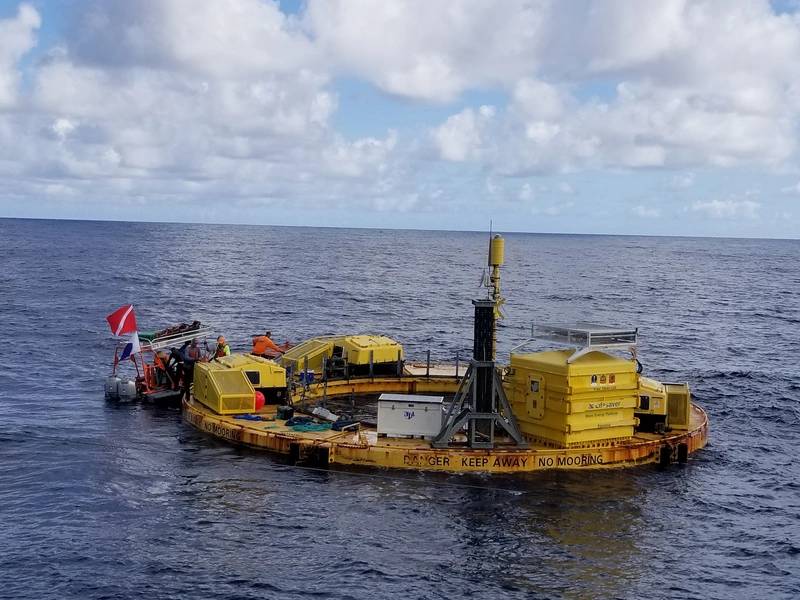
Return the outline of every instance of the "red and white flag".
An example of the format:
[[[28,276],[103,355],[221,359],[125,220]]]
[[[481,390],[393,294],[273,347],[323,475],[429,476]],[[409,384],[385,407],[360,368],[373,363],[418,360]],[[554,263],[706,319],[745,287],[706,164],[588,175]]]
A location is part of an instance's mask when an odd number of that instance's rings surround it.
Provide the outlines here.
[[[137,325],[132,303],[121,307],[106,317],[113,334],[117,336],[137,332]]]

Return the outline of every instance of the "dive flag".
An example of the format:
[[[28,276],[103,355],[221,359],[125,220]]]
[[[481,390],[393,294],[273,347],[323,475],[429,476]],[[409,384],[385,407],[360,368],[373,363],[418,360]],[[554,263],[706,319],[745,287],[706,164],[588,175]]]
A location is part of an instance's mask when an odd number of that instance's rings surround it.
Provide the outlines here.
[[[137,325],[132,303],[121,307],[106,317],[113,334],[117,336],[125,334],[132,333],[137,331]]]
[[[141,352],[141,349],[139,341],[138,333],[135,332],[130,335],[129,341],[125,346],[119,359],[121,361],[131,357],[132,354]]]

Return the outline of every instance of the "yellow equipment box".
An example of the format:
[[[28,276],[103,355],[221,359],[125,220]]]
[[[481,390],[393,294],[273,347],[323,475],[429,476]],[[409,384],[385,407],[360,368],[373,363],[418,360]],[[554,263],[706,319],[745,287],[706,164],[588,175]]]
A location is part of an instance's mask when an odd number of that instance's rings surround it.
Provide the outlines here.
[[[286,387],[286,370],[268,359],[247,354],[235,354],[205,363],[195,363],[193,395],[198,401],[219,414],[233,414],[252,413],[255,409],[255,394],[257,388],[266,394],[282,394]]]
[[[285,369],[268,359],[250,354],[234,354],[216,360],[217,363],[222,365],[229,369],[243,371],[254,388],[258,389],[265,388],[286,388],[286,373]]]
[[[647,432],[664,433],[668,427],[667,422],[668,406],[665,386],[661,382],[639,375],[639,404],[634,415],[640,420],[639,431]]]
[[[392,339],[385,336],[356,335],[344,337],[341,342],[348,365],[370,365],[370,353],[372,353],[372,364],[397,362],[403,358],[402,346]]]
[[[667,406],[665,385],[658,381],[647,377],[639,376],[639,387],[640,401],[636,413],[664,416],[667,416]]]
[[[335,338],[313,338],[303,342],[292,348],[282,355],[281,359],[281,363],[285,368],[292,367],[295,373],[299,373],[305,369],[319,373],[322,371],[323,363],[323,359],[330,359],[333,353],[334,341]]]
[[[244,372],[240,370],[233,370],[217,363],[196,363],[194,373],[193,394],[196,399],[209,408],[219,414],[233,414],[252,413],[255,409],[255,390]]]
[[[509,374],[506,379],[509,401],[523,435],[533,440],[553,446],[566,448],[610,445],[631,438],[637,421],[633,413],[638,405],[638,379],[635,362],[595,351],[580,356],[572,362],[567,361],[576,350],[568,349],[527,354],[512,354]]]
[[[312,338],[288,350],[281,358],[281,364],[287,368],[291,367],[295,373],[301,373],[306,369],[320,375],[327,364],[328,377],[363,376],[369,373],[370,358],[372,360],[373,374],[385,374],[399,372],[396,366],[398,360],[403,360],[403,350],[400,344],[385,336],[362,335],[343,336]]]
[[[668,411],[668,426],[673,429],[688,429],[690,424],[690,414],[691,394],[688,384],[684,383],[665,383],[664,387],[666,391]]]

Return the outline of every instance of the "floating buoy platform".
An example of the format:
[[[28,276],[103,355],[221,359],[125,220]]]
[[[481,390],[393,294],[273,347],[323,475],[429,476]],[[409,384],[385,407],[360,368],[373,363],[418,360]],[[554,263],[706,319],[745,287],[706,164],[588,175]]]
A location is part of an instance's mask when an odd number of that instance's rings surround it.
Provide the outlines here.
[[[438,365],[409,363],[399,342],[382,335],[327,336],[305,341],[274,360],[242,354],[195,365],[192,395],[181,403],[185,421],[202,432],[230,443],[280,454],[302,463],[427,471],[498,473],[518,473],[559,469],[571,470],[621,468],[653,463],[663,466],[685,463],[708,443],[708,414],[692,400],[689,384],[661,382],[643,375],[637,353],[638,329],[590,324],[532,326],[530,339],[512,351],[507,365],[496,361],[497,320],[501,318],[500,270],[506,250],[501,236],[490,237],[486,297],[474,300],[473,356],[468,364]],[[558,348],[529,353],[522,348],[534,340],[551,342]],[[256,411],[256,392],[268,400]]]

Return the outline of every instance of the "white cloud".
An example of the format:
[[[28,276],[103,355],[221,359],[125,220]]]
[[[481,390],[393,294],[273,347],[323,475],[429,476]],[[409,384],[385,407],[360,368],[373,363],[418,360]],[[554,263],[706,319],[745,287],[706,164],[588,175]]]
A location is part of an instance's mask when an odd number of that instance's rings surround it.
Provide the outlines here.
[[[366,138],[350,143],[340,138],[324,150],[323,156],[332,173],[354,177],[364,176],[366,169],[371,169],[378,173],[383,172],[387,169],[387,158],[396,145],[397,141],[397,135],[395,131],[390,131],[385,141],[372,138]]]
[[[457,162],[479,158],[479,152],[485,143],[484,134],[490,126],[496,112],[493,106],[481,106],[477,112],[469,108],[448,118],[446,122],[432,132],[434,140],[443,158]]]
[[[529,19],[537,40],[549,43],[530,44],[530,37],[501,42],[528,57],[528,69],[505,80],[512,93],[507,110],[498,114],[493,127],[481,133],[482,147],[473,147],[471,156],[495,171],[507,174],[524,174],[588,168],[623,167],[632,168],[757,165],[780,165],[794,156],[796,149],[795,129],[800,111],[800,67],[786,57],[800,55],[800,21],[791,16],[774,14],[766,2],[685,2],[678,0],[653,6],[626,2],[537,5],[535,21],[530,12],[518,10],[515,19],[522,22]],[[597,76],[617,82],[613,98],[599,99],[576,93],[584,85],[590,91]],[[485,44],[489,55],[496,40],[491,37]]]
[[[305,23],[322,50],[336,68],[368,79],[387,92],[401,96],[438,102],[452,101],[465,90],[512,82],[530,72],[536,63],[537,49],[542,42],[542,16],[546,1],[507,0],[500,5],[485,1],[453,0],[446,2],[431,2],[424,0],[410,0],[403,2],[376,2],[369,0],[327,0],[309,3]]]
[[[75,5],[58,36],[60,47],[35,48],[35,61],[21,60],[34,46],[41,19],[36,10],[23,3],[14,16],[0,23],[0,200],[35,196],[158,199],[176,202],[224,197],[254,207],[286,201],[307,206],[357,205],[385,210],[425,210],[434,203],[450,208],[468,187],[467,171],[491,197],[529,200],[552,193],[559,198],[575,193],[569,184],[557,182],[563,172],[674,168],[673,189],[689,188],[698,169],[746,165],[764,171],[795,164],[800,98],[800,17],[774,14],[768,3],[666,0],[655,5],[622,1],[558,3],[547,0],[453,0],[448,2],[344,0],[309,0],[295,17],[281,12],[278,2],[262,0],[92,0]],[[336,129],[335,112],[347,109],[335,92],[337,76],[365,80],[387,93],[409,100],[397,126],[357,136]],[[755,218],[761,205],[753,199],[697,202],[687,211],[718,218]],[[425,136],[408,118],[421,103],[452,103],[420,114],[444,114]],[[554,175],[547,183],[522,184],[505,176]],[[535,206],[538,215],[557,215],[572,203]],[[657,217],[664,208],[644,205],[631,208],[640,217]],[[483,107],[465,92],[485,93]],[[425,173],[436,183],[422,190]]]
[[[70,46],[78,61],[96,66],[137,67],[179,71],[217,78],[257,77],[266,73],[291,73],[299,69],[308,69],[319,62],[317,50],[296,19],[288,17],[280,11],[278,3],[258,0],[137,0],[92,0],[86,3],[75,20],[71,33]]]
[[[722,200],[714,199],[716,200],[694,202],[690,207],[691,211],[701,213],[711,218],[718,219],[757,219],[761,204],[755,201],[749,200],[733,200],[735,199]]]
[[[16,16],[9,19],[0,19],[0,109],[12,107],[16,103],[20,76],[17,64],[21,57],[35,46],[35,32],[41,25],[40,15],[33,7],[26,3],[19,5]]]
[[[229,3],[148,0],[134,3],[117,0],[80,4],[62,47],[54,48],[32,68],[25,111],[0,116],[0,176],[4,176],[3,200],[34,195],[64,196],[65,190],[91,198],[210,199],[248,200],[252,205],[295,196],[301,204],[329,203],[334,192],[343,200],[370,202],[377,186],[393,180],[381,177],[393,159],[398,135],[392,130],[381,138],[346,139],[332,128],[330,119],[339,104],[316,48],[295,18],[282,14],[276,4],[254,0],[233,0]],[[4,57],[17,58],[34,43],[28,34],[40,24],[36,12],[24,5],[11,25],[17,38],[0,37],[0,84]],[[349,189],[330,181],[341,178],[356,180]],[[407,198],[395,195],[402,206],[410,206]]]

